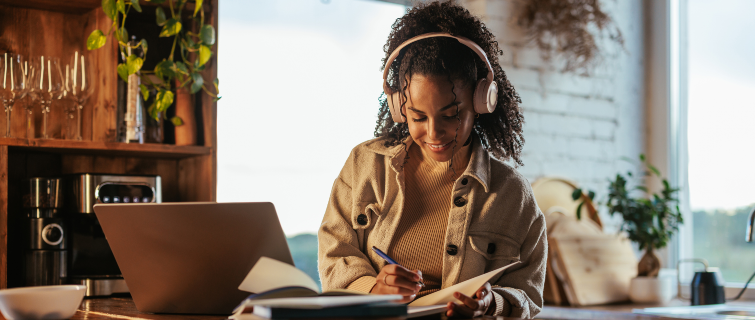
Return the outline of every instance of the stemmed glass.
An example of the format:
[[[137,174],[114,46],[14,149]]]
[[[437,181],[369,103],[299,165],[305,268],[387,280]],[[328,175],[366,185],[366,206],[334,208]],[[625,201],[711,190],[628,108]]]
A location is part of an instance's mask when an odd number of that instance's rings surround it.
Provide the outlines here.
[[[69,122],[68,131],[72,122],[73,114],[74,110],[77,114],[76,134],[75,140],[82,140],[81,129],[82,131],[82,111],[84,105],[93,92],[94,84],[92,77],[92,67],[91,62],[88,57],[76,51],[71,60],[70,65],[66,66],[66,89],[70,94],[70,98],[74,103],[73,110],[69,110],[68,115]],[[70,82],[68,79],[70,74]],[[71,67],[70,71],[67,70]]]
[[[28,113],[26,117],[30,117],[31,121],[27,120],[27,125],[30,125],[32,129],[27,129],[27,134],[32,134],[29,138],[33,138],[33,109],[33,105],[37,103],[41,106],[41,111],[43,116],[42,133],[43,138],[48,139],[48,118],[50,111],[50,106],[53,99],[60,98],[62,91],[63,82],[59,59],[52,57],[46,57],[42,56],[34,59],[33,58],[30,77],[30,88],[29,95],[33,102],[27,109]]]
[[[0,95],[6,116],[6,130],[5,137],[11,137],[11,129],[12,125],[11,120],[12,110],[16,101],[25,97],[28,92],[28,65],[24,60],[22,56],[18,54],[8,53],[3,53],[0,65],[0,73],[2,80],[0,90]]]

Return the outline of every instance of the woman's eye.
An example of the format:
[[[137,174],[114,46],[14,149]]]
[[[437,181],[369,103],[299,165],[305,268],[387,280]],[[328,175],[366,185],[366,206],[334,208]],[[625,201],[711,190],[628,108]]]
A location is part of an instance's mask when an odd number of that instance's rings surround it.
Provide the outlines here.
[[[458,115],[458,113],[456,113],[456,114],[448,116],[444,116],[444,119],[457,119]]]
[[[414,118],[413,117],[413,122],[423,122],[427,120],[427,117],[422,117],[424,118],[418,118],[420,119]]]

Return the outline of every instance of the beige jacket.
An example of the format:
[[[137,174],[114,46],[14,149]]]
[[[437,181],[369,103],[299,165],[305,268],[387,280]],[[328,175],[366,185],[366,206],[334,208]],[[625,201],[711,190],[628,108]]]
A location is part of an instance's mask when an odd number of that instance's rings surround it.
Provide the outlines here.
[[[544,216],[536,204],[528,181],[510,166],[489,156],[478,140],[474,141],[472,155],[467,169],[454,183],[452,194],[453,203],[445,236],[447,245],[443,261],[442,289],[516,261],[520,263],[506,270],[502,276],[491,280],[497,305],[495,315],[531,318],[540,312],[543,304],[542,294],[545,275],[547,244]],[[401,218],[405,199],[404,173],[401,169],[405,157],[404,146],[385,147],[383,138],[377,138],[355,146],[333,186],[329,202],[318,234],[319,248],[318,266],[323,289],[345,288],[354,281],[364,276],[376,276],[386,262],[371,250],[372,246],[388,249]],[[413,141],[408,137],[407,145]]]

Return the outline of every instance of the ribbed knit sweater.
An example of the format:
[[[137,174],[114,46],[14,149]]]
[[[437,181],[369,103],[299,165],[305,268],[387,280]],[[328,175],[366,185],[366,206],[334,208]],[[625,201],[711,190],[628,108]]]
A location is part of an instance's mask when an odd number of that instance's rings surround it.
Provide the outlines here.
[[[468,165],[471,154],[471,146],[464,146],[455,151],[453,159],[447,162],[438,162],[424,155],[417,143],[410,145],[408,160],[404,167],[405,173],[406,195],[403,213],[388,253],[398,263],[411,270],[421,270],[426,287],[419,292],[418,297],[437,291],[441,288],[442,281],[443,256],[445,252],[445,239],[449,213],[453,204],[452,189],[454,182],[464,171]],[[349,285],[349,289],[369,292],[376,282],[374,277],[362,277]],[[448,166],[452,164],[453,170]]]

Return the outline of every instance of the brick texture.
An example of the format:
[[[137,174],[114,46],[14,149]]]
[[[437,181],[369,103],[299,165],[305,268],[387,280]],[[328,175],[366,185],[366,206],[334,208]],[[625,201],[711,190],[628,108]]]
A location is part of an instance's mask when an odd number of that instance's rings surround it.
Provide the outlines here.
[[[635,158],[644,150],[645,130],[643,71],[643,13],[641,1],[602,1],[603,7],[612,17],[625,38],[625,46],[623,50],[603,39],[599,44],[604,53],[602,60],[589,77],[560,72],[565,62],[555,57],[550,61],[544,61],[539,50],[527,42],[522,32],[513,22],[517,9],[516,0],[468,0],[461,3],[480,18],[497,37],[504,55],[499,58],[506,74],[521,96],[525,119],[524,136],[526,141],[523,153],[524,166],[518,169],[531,181],[543,176],[562,176],[575,181],[583,187],[596,191],[599,200],[605,199],[609,179],[617,173],[633,169],[631,164],[619,160],[623,157]],[[612,219],[601,213],[608,230],[615,228],[618,220]]]

